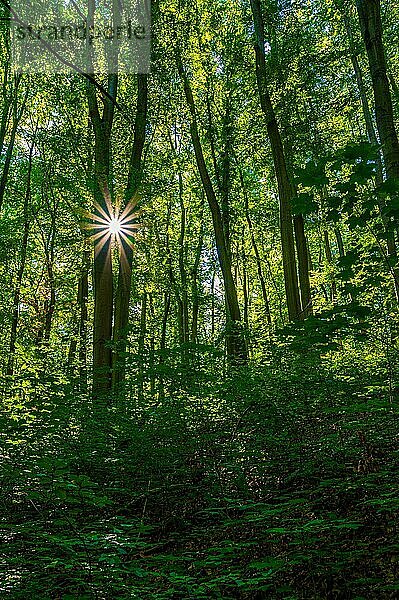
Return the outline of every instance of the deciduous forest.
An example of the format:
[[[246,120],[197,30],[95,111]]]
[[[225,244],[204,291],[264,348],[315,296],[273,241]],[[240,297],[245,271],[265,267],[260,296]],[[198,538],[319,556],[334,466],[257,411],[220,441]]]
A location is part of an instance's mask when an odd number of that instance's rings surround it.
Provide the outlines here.
[[[15,71],[10,50],[10,21],[19,19],[11,3],[0,0],[0,265],[1,279],[0,310],[0,597],[25,600],[114,599],[335,599],[380,600],[399,597],[398,489],[399,313],[399,4],[397,0],[151,0],[151,68],[149,73],[100,72],[30,73]],[[93,20],[97,2],[76,1],[76,7]]]

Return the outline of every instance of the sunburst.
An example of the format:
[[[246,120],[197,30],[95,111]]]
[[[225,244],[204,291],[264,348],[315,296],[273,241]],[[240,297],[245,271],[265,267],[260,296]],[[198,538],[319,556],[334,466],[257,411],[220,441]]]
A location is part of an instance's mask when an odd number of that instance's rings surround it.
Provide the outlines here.
[[[86,223],[82,226],[92,234],[88,237],[94,244],[96,256],[107,244],[109,249],[114,244],[118,245],[122,260],[126,257],[126,253],[127,247],[133,249],[133,238],[140,225],[137,221],[140,215],[140,211],[136,211],[137,199],[133,198],[127,203],[121,214],[118,207],[113,207],[110,194],[107,185],[102,185],[105,205],[101,206],[98,202],[94,202],[94,211],[85,213]]]

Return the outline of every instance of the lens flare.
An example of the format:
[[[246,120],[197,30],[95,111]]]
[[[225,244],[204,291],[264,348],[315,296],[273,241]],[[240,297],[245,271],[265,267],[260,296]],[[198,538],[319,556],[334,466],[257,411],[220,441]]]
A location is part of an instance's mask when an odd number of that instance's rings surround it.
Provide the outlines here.
[[[120,234],[120,233],[122,229],[122,225],[120,221],[116,216],[112,217],[109,223],[108,227],[111,234],[114,235]]]
[[[103,185],[104,205],[94,202],[94,209],[93,213],[85,212],[86,222],[83,227],[91,232],[90,239],[94,242],[95,252],[96,256],[104,247],[111,249],[111,242],[116,243],[119,248],[122,261],[126,256],[128,248],[133,249],[133,238],[136,231],[141,226],[137,222],[140,212],[135,212],[135,207],[137,202],[135,198],[129,201],[121,213],[113,208],[110,194],[107,185]]]

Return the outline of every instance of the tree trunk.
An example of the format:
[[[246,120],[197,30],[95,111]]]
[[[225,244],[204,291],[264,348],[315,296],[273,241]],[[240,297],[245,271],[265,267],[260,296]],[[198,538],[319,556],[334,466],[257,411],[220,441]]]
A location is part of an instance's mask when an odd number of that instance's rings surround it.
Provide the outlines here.
[[[286,163],[282,141],[267,86],[266,65],[264,51],[264,27],[259,0],[251,0],[251,4],[256,38],[255,50],[256,58],[256,74],[261,106],[267,122],[267,129],[271,146],[278,187],[280,206],[280,222],[282,253],[286,297],[289,319],[294,320],[303,318],[300,298],[296,265],[294,239],[292,221],[291,202],[294,195],[294,191],[288,176]]]
[[[23,278],[26,262],[28,238],[29,238],[29,204],[31,196],[31,183],[32,161],[33,151],[35,143],[35,136],[30,148],[26,189],[24,203],[24,228],[21,246],[21,253],[20,264],[17,275],[17,279],[13,299],[12,319],[9,350],[7,369],[7,375],[13,376],[14,371],[14,364],[18,325],[19,319],[20,297]]]
[[[18,90],[21,77],[20,75],[15,78],[14,91],[14,96],[12,110],[12,117],[13,115],[12,125],[9,142],[8,142],[2,174],[0,180],[0,210],[3,203],[12,157],[18,125],[21,119],[26,105],[27,97],[27,90],[19,110],[18,109]],[[3,123],[1,135],[4,136],[6,131],[6,124]],[[3,145],[4,137],[1,141],[1,146]],[[7,110],[5,114],[9,114]],[[3,133],[3,127],[5,128]]]
[[[144,292],[142,298],[141,306],[140,327],[139,337],[138,344],[138,397],[141,402],[144,396],[144,365],[145,358],[144,354],[145,348],[145,342],[147,330],[147,294],[148,293]]]
[[[166,361],[165,360],[166,340],[168,319],[170,308],[171,298],[169,293],[165,293],[164,298],[164,308],[162,320],[160,342],[160,352],[159,363],[162,364]],[[160,375],[159,380],[159,398],[161,402],[165,396],[164,383],[164,379],[162,375]]]
[[[392,89],[394,98],[396,99],[396,104],[399,104],[399,88],[394,76],[393,73],[388,73],[389,82],[390,82]]]
[[[182,329],[182,342],[186,344],[189,340],[188,294],[187,287],[187,275],[185,265],[185,247],[184,249],[185,242],[186,220],[186,211],[184,203],[183,190],[183,179],[180,170],[178,175],[179,179],[179,195],[181,218],[179,241],[179,260],[178,258],[181,287],[181,307]]]
[[[211,330],[212,340],[213,340],[215,333],[215,324],[216,320],[215,309],[215,287],[216,271],[213,271],[211,285]]]
[[[230,200],[231,178],[231,143],[232,135],[231,112],[231,99],[229,91],[226,100],[226,107],[223,122],[222,138],[224,145],[221,160],[221,170],[222,174],[221,181],[221,210],[227,249],[231,259],[231,247],[230,224]]]
[[[311,315],[313,311],[309,273],[309,250],[304,228],[304,220],[302,215],[296,215],[294,218],[294,226],[296,246],[298,258],[298,266],[300,289],[301,295],[302,313],[303,317]]]
[[[78,281],[77,298],[77,305],[79,309],[79,316],[76,320],[75,330],[71,340],[68,355],[68,367],[73,374],[75,372],[76,362],[76,352],[79,347],[78,359],[79,377],[79,386],[82,392],[87,392],[87,334],[88,311],[87,307],[89,288],[89,282],[90,258],[91,254],[87,246],[83,251],[81,270]]]
[[[245,250],[245,228],[243,228],[242,237],[242,270],[243,274],[242,279],[242,284],[244,303],[243,317],[246,328],[249,330],[249,283],[247,269],[247,258]]]
[[[176,302],[177,312],[178,336],[180,345],[184,343],[184,331],[183,304],[179,288],[173,269],[172,256],[169,241],[169,230],[172,206],[168,201],[166,227],[166,239],[165,243],[166,257],[166,261],[168,268],[169,283],[174,293]]]
[[[8,93],[9,79],[9,65],[7,64],[5,68],[3,73],[2,90],[2,113],[0,125],[0,156],[3,152],[4,142],[5,138],[9,124],[11,106],[12,102],[12,95]]]
[[[328,265],[332,265],[332,255],[330,241],[329,234],[328,230],[324,230],[324,245],[325,249],[326,261]],[[332,275],[331,290],[331,301],[335,300],[337,296],[337,288],[335,280],[333,276]]]
[[[342,235],[339,229],[337,228],[335,228],[334,232],[336,237],[339,254],[340,258],[344,258],[345,256],[345,250]]]
[[[205,227],[203,217],[203,203],[201,203],[200,220],[200,230],[197,248],[193,267],[191,275],[192,279],[192,311],[191,334],[191,341],[194,343],[198,343],[198,327],[199,305],[200,307],[199,298],[198,279],[198,275],[202,251]]]
[[[86,392],[88,383],[87,378],[87,339],[88,309],[89,277],[90,263],[91,263],[89,250],[85,248],[83,255],[83,260],[82,271],[79,283],[79,305],[80,309],[79,328],[79,382],[81,391]]]
[[[113,284],[111,236],[105,234],[105,239],[96,240],[94,251],[94,320],[93,343],[93,397],[98,398],[105,395],[111,388],[111,353],[113,302]],[[95,212],[96,216],[101,217],[101,210],[111,217],[112,208],[108,185],[110,169],[110,138],[112,129],[114,110],[114,104],[110,99],[104,100],[104,107],[102,116],[100,116],[95,88],[92,84],[88,82],[87,91],[90,115],[95,138],[94,185]],[[117,75],[108,75],[108,89],[112,98],[116,99],[117,87]]]
[[[399,178],[399,144],[394,122],[392,101],[387,73],[387,69],[382,37],[382,27],[379,0],[357,0],[356,4],[360,23],[360,27],[368,58],[373,88],[377,128],[381,142],[387,178]]]
[[[272,323],[270,305],[265,281],[264,277],[260,255],[253,228],[252,220],[250,216],[249,209],[248,193],[245,184],[243,175],[241,170],[239,167],[239,173],[241,185],[244,197],[245,209],[245,215],[251,239],[251,243],[255,256],[259,281],[261,288],[263,301],[266,314],[266,318],[269,325]]]
[[[356,4],[360,23],[360,28],[367,53],[374,95],[375,111],[377,127],[381,143],[387,179],[394,178],[399,178],[399,143],[394,122],[393,109],[382,37],[382,27],[380,9],[380,0],[357,0]],[[399,303],[399,270],[397,264],[397,251],[393,232],[388,230],[387,248],[394,280],[396,298]],[[388,224],[385,219],[384,225],[388,228]]]
[[[356,53],[355,46],[349,20],[346,13],[342,13],[349,44],[352,64],[355,74],[360,97],[368,141],[378,147],[378,141],[368,101],[362,73]],[[378,203],[381,216],[386,232],[387,238],[387,255],[395,260],[397,259],[397,252],[394,235],[394,232],[389,229],[389,223],[384,211],[385,207],[385,201],[380,198]],[[379,186],[383,183],[383,168],[380,151],[378,151],[377,158],[376,185]],[[397,268],[393,268],[392,271],[394,277],[395,291],[397,301],[399,298],[399,272]]]
[[[227,311],[227,343],[229,359],[234,363],[246,363],[248,358],[245,341],[242,329],[241,317],[235,282],[232,273],[230,256],[225,237],[222,214],[207,167],[205,160],[199,135],[195,104],[190,84],[182,64],[181,57],[177,53],[177,64],[180,76],[183,82],[185,95],[191,118],[190,131],[198,169],[211,212],[218,256],[223,278]]]
[[[133,252],[131,240],[127,241],[122,237],[121,242],[119,272],[115,304],[115,316],[113,341],[114,345],[112,386],[116,388],[125,380],[125,357],[129,319],[129,310],[131,291]],[[133,147],[130,160],[128,179],[125,197],[126,201],[125,213],[129,214],[133,211],[142,179],[142,158],[144,146],[147,117],[148,91],[147,75],[142,74],[138,76],[137,101]]]

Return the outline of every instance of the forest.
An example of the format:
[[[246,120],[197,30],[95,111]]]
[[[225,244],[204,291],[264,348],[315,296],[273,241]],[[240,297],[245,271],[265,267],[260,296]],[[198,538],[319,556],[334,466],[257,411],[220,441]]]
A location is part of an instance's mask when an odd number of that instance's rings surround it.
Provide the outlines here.
[[[129,0],[34,0],[0,0],[0,449],[0,599],[41,600],[99,599],[379,600],[399,598],[399,425],[399,0],[143,0],[152,28],[122,24],[121,11]],[[72,29],[45,30],[28,25],[35,8],[74,10],[85,22],[83,67],[69,57]],[[109,14],[115,36],[109,44],[89,35]],[[123,35],[144,49],[137,57],[119,38]],[[29,42],[39,55],[16,54],[16,47]]]

